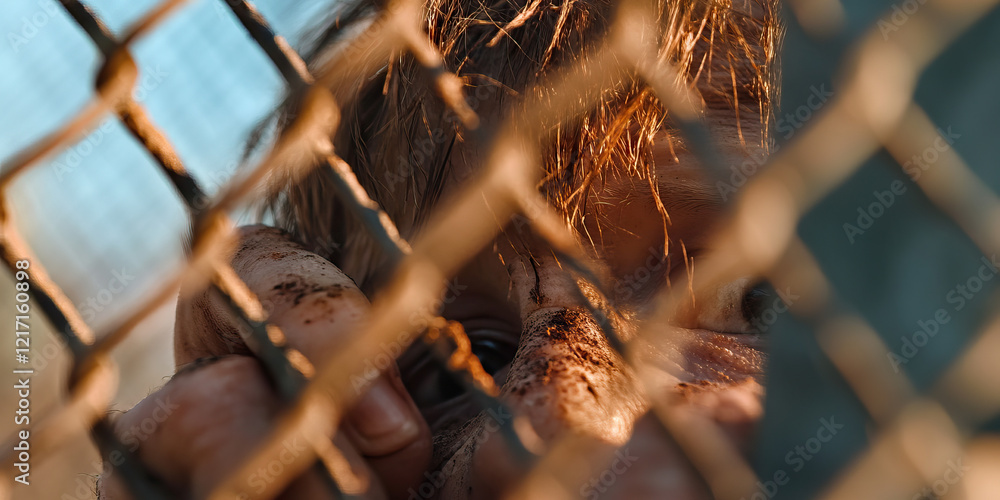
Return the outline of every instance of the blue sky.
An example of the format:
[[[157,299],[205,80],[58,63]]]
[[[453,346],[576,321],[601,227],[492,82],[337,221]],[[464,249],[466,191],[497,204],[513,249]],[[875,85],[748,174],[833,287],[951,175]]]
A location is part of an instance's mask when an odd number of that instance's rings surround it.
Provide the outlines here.
[[[94,316],[94,326],[106,325],[150,292],[178,265],[182,256],[180,237],[187,224],[182,204],[150,158],[114,117],[108,117],[86,138],[20,177],[9,193],[19,223],[40,259],[76,303],[83,304],[123,270],[135,277],[127,291]],[[221,0],[191,1],[132,48],[142,75],[134,93],[169,139],[189,169],[207,191],[214,194],[232,173],[248,131],[275,106],[283,84],[260,49],[252,42]],[[6,0],[0,20],[0,164],[0,169],[8,159],[76,114],[92,96],[94,76],[101,62],[92,43],[54,0]],[[278,33],[296,43],[296,35],[329,4],[328,0],[305,2],[262,0],[255,3]],[[92,0],[86,3],[119,35],[157,3],[152,0]]]

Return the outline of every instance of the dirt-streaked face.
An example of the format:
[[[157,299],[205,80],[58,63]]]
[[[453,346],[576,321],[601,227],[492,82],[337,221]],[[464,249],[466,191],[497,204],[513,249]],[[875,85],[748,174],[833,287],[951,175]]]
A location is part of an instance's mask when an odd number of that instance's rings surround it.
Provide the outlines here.
[[[744,452],[761,409],[766,312],[782,312],[786,306],[751,275],[725,284],[685,307],[667,324],[645,324],[659,293],[671,288],[687,289],[698,274],[698,260],[716,250],[711,246],[724,201],[738,185],[723,189],[706,178],[696,157],[661,129],[652,149],[656,190],[669,218],[665,223],[648,181],[625,174],[603,176],[588,194],[588,209],[576,229],[598,265],[611,279],[605,285],[620,334],[632,344],[641,373],[623,360],[578,297],[577,284],[545,246],[534,242],[527,225],[508,224],[501,236],[464,267],[449,287],[441,315],[462,324],[484,369],[494,377],[506,408],[484,408],[448,376],[419,342],[398,359],[400,378],[389,368],[370,385],[341,423],[340,445],[379,479],[367,498],[494,499],[506,492],[531,470],[509,450],[501,428],[520,418],[519,433],[531,449],[549,449],[567,435],[581,437],[577,454],[561,450],[566,467],[582,478],[578,491],[583,498],[711,498],[709,490],[673,441],[646,415],[651,398],[668,399],[686,409],[685,441],[708,437]],[[251,452],[276,421],[281,406],[252,357],[229,356],[183,373],[119,420],[118,431],[143,420],[159,398],[174,397],[182,408],[137,450],[178,491],[206,494]],[[290,346],[315,363],[341,348],[365,321],[369,304],[348,275],[293,241],[289,235],[273,229],[249,229],[233,267],[257,295],[276,306],[269,319],[282,328]],[[763,105],[735,104],[718,87],[745,90],[751,85],[709,63],[696,84],[706,97],[704,119],[727,166],[764,157]],[[238,337],[226,338],[209,296],[179,306],[175,348],[179,365],[207,356],[243,354]],[[469,143],[456,144],[444,177],[465,180],[482,154]],[[282,498],[314,498],[326,491],[318,475],[306,472],[285,489]],[[252,474],[241,487],[249,491],[265,491],[271,484]],[[762,13],[746,0],[739,22]],[[710,44],[706,35],[692,34],[692,43]],[[637,337],[639,327],[655,335]],[[603,480],[610,466],[615,480]],[[754,38],[731,42],[754,45]],[[459,189],[457,180],[443,191]],[[238,417],[246,424],[230,425]]]
[[[545,448],[569,434],[586,437],[595,449],[643,450],[639,465],[630,473],[615,474],[615,485],[581,483],[580,495],[596,498],[709,498],[708,490],[662,430],[645,416],[651,398],[667,399],[693,410],[740,451],[747,451],[753,428],[762,411],[765,332],[774,315],[787,309],[783,299],[751,275],[723,284],[679,309],[670,324],[644,325],[660,292],[679,287],[686,290],[698,276],[699,260],[713,252],[713,234],[724,212],[723,205],[740,186],[719,186],[704,174],[700,162],[673,130],[658,131],[652,152],[656,189],[669,217],[665,224],[648,181],[629,174],[605,175],[589,193],[586,213],[577,228],[582,242],[590,246],[597,264],[610,276],[607,299],[620,314],[619,331],[627,340],[642,326],[658,335],[637,339],[633,351],[643,364],[641,385],[633,368],[612,348],[595,319],[580,302],[573,279],[544,245],[536,244],[521,224],[513,224],[457,276],[441,314],[462,324],[484,366],[501,388],[501,397],[515,415],[526,416]],[[441,481],[426,480],[412,491],[416,498],[493,498],[526,472],[505,444],[498,426],[507,416],[483,408],[451,382],[417,345],[399,360],[402,377],[436,438],[433,467],[445,472]],[[724,166],[761,162],[766,156],[766,121],[759,113],[771,103],[753,103],[744,92],[755,85],[738,79],[752,77],[751,72],[732,70],[752,62],[712,60],[696,71],[696,90],[705,97],[704,119]],[[711,52],[711,44],[743,43],[750,54],[774,50],[760,39],[730,40],[723,35],[709,41],[709,28],[702,39],[692,34],[695,60]],[[765,9],[753,2],[734,2],[732,15],[744,20],[765,19]],[[581,476],[596,478],[607,465],[599,461],[579,467],[597,467]],[[478,156],[476,150],[454,155],[464,161]],[[468,168],[459,162],[452,169]]]
[[[453,280],[441,314],[462,324],[485,369],[493,376],[513,414],[526,416],[542,442],[552,444],[568,433],[591,437],[595,442],[617,447],[636,439],[632,427],[649,407],[634,371],[610,345],[597,322],[580,301],[572,277],[542,244],[526,248],[522,238],[508,238],[521,227],[513,223],[492,247],[486,249]],[[661,200],[670,214],[665,242],[664,225],[645,180],[622,178],[609,180],[595,190],[593,205],[601,209],[589,214],[581,233],[593,243],[598,264],[612,277],[609,300],[621,314],[620,333],[629,339],[648,314],[658,293],[672,287],[688,287],[701,257],[712,251],[710,238],[722,211],[721,192],[705,178],[693,156],[664,141],[657,143],[655,157]],[[670,397],[697,407],[744,447],[753,422],[759,416],[765,358],[760,313],[778,300],[750,276],[724,285],[677,318],[676,324],[653,325],[658,338],[638,340],[638,351],[656,385],[654,397]],[[425,492],[445,498],[491,498],[521,474],[497,430],[505,417],[495,409],[482,410],[471,394],[462,391],[417,344],[398,362],[405,382],[435,436],[435,465],[448,473],[443,484],[421,484]],[[715,129],[729,160],[737,164],[750,155],[761,156],[762,150],[738,144],[734,117]],[[650,475],[681,466],[675,451],[661,457],[663,469],[650,468]],[[693,494],[700,486],[695,482],[673,486]],[[639,439],[664,441],[653,429]]]

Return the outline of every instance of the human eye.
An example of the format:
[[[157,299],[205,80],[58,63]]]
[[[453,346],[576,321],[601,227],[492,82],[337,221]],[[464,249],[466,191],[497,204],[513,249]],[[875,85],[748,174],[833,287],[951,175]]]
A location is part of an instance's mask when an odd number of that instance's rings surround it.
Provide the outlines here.
[[[520,331],[519,325],[513,324],[509,318],[492,310],[503,310],[502,304],[493,307],[481,297],[463,296],[447,307],[445,317],[460,324],[467,338],[472,352],[478,359],[484,371],[496,380],[497,385],[501,385],[517,350]],[[434,352],[436,347],[419,341],[400,361],[400,369],[404,376],[404,383],[419,406],[426,408],[450,404],[468,394],[458,375],[447,368],[445,359],[456,346],[451,340],[445,340],[452,344],[443,351]]]
[[[780,298],[773,291],[767,282],[746,277],[708,288],[707,292],[699,295],[684,315],[681,326],[694,329],[710,330],[718,333],[751,335],[765,333],[773,320],[771,312],[774,308],[783,309]]]
[[[410,348],[398,361],[403,382],[414,401],[421,408],[434,407],[455,399],[463,395],[465,391],[457,379],[448,372],[441,362],[435,359],[430,346],[423,342],[417,341]]]
[[[472,351],[478,358],[485,372],[495,377],[512,362],[517,349],[517,336],[508,331],[496,328],[473,328],[466,327],[466,333],[470,341]]]
[[[759,277],[746,276],[719,283],[700,283],[695,260],[703,260],[706,251],[693,251],[690,260],[686,260],[670,271],[670,286],[698,290],[694,296],[689,293],[685,295],[686,300],[674,318],[674,325],[693,330],[705,330],[717,333],[735,335],[763,335],[776,320],[779,314],[787,311],[787,306],[780,295],[774,290],[769,282]]]

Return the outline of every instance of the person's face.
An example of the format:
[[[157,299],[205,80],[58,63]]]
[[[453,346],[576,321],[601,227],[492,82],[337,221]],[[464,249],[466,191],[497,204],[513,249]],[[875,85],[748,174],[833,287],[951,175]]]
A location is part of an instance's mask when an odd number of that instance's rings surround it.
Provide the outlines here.
[[[642,394],[633,371],[613,349],[579,299],[571,276],[542,244],[522,244],[528,228],[514,223],[455,278],[445,298],[442,316],[462,324],[485,370],[493,376],[513,414],[526,416],[543,442],[550,443],[571,432],[617,447],[633,438],[633,424],[648,408],[647,397],[675,397],[702,407],[708,415],[721,419],[745,441],[747,426],[758,417],[764,361],[759,313],[775,301],[751,276],[719,287],[716,293],[701,298],[672,324],[652,325],[657,336],[636,346],[652,374],[657,394]],[[622,334],[630,336],[648,313],[657,294],[669,287],[689,287],[700,257],[712,251],[712,232],[721,213],[721,192],[706,180],[693,156],[664,137],[656,143],[654,158],[661,199],[670,217],[665,225],[645,179],[610,178],[596,188],[589,205],[593,207],[580,230],[581,240],[593,244],[598,264],[612,277],[608,298],[623,315]],[[399,359],[403,379],[434,433],[437,459],[451,472],[441,490],[443,498],[487,498],[518,474],[497,431],[497,413],[483,412],[472,396],[454,384],[419,344]],[[729,161],[739,164],[749,155],[760,158],[761,149],[739,145],[734,118],[714,128]],[[743,394],[734,405],[731,392]]]

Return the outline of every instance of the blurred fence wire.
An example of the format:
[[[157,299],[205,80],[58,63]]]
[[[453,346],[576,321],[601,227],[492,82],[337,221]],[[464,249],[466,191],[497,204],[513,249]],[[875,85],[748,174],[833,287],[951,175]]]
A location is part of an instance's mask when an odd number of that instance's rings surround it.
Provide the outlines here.
[[[181,283],[209,283],[226,298],[245,327],[242,334],[288,408],[261,446],[220,483],[210,498],[246,498],[242,478],[278,457],[284,440],[299,435],[311,448],[284,469],[290,474],[315,466],[327,472],[330,488],[347,497],[358,492],[329,438],[329,413],[357,396],[349,379],[403,330],[411,342],[426,332],[413,330],[414,314],[433,319],[434,303],[448,279],[497,235],[496,221],[523,215],[578,276],[603,285],[559,216],[535,188],[540,175],[538,152],[524,149],[537,124],[568,121],[587,110],[595,88],[610,87],[630,74],[648,80],[714,175],[726,177],[686,88],[673,86],[675,72],[638,33],[648,29],[653,17],[642,0],[621,0],[616,21],[602,47],[566,69],[552,96],[491,137],[490,163],[448,210],[436,212],[412,242],[405,241],[329,143],[340,112],[332,91],[401,50],[429,69],[440,97],[474,134],[480,119],[463,98],[461,80],[449,71],[420,26],[423,6],[419,0],[393,0],[315,75],[248,1],[224,1],[291,88],[302,90],[301,113],[250,173],[225,186],[209,203],[167,138],[131,94],[140,72],[131,54],[132,45],[183,6],[183,0],[165,0],[116,38],[83,2],[60,0],[62,6],[104,56],[90,101],[68,122],[5,162],[0,178],[0,254],[12,273],[28,271],[31,295],[74,358],[66,404],[31,421],[35,464],[55,454],[64,436],[86,428],[103,455],[117,454],[116,468],[138,499],[171,497],[113,434],[105,413],[117,386],[117,373],[109,354],[141,320],[172,298]],[[996,62],[995,1],[985,0],[908,0],[897,4],[824,1],[789,3],[789,40],[777,130],[790,132],[759,173],[748,176],[721,229],[722,251],[699,265],[707,284],[758,272],[779,289],[790,288],[805,298],[790,305],[795,317],[776,324],[765,421],[756,465],[748,464],[737,450],[708,439],[678,439],[680,446],[718,498],[907,498],[937,483],[943,466],[960,455],[1000,410],[994,353],[1000,331],[1000,318],[979,300],[975,320],[946,320],[934,310],[951,304],[949,288],[909,302],[908,288],[921,287],[928,271],[886,261],[909,254],[866,232],[877,221],[898,231],[919,230],[922,214],[937,227],[907,241],[949,259],[995,257],[1000,249],[1000,202],[992,189],[1000,180],[981,166],[995,162],[996,144],[963,156],[953,134],[975,136],[935,93],[947,91],[922,78],[933,70],[953,76],[977,64]],[[112,113],[148,151],[189,212],[193,236],[187,265],[116,326],[96,333],[43,268],[15,224],[6,190],[15,178],[57,152],[72,146]],[[331,179],[343,201],[397,265],[391,281],[374,303],[370,323],[348,346],[311,372],[283,344],[281,332],[268,322],[261,304],[227,262],[235,227],[228,214],[245,203],[270,172],[305,151]],[[504,423],[503,437],[534,468],[511,497],[534,498],[550,494],[553,477],[567,498],[577,495],[571,472],[559,470],[559,455],[574,449],[570,436],[539,457],[515,419]],[[818,422],[835,413],[849,436],[804,469],[817,455],[809,438]],[[667,401],[649,401],[664,429],[682,436],[682,425]],[[17,436],[9,436],[3,451],[4,496],[11,493]],[[486,405],[499,406],[494,389],[473,374],[459,375]],[[668,316],[687,290],[673,290],[660,297],[651,325]],[[933,335],[949,330],[959,339],[929,355],[914,353]],[[634,341],[624,342],[605,320],[603,330],[628,362],[638,362]],[[940,63],[942,53],[971,42],[982,51],[956,55],[961,65]],[[947,261],[928,287],[948,283],[963,271]],[[837,77],[835,89],[819,106],[789,106],[807,101]],[[995,142],[997,108],[981,124]],[[904,199],[907,175],[921,194]],[[276,480],[258,495],[278,494],[283,483]],[[942,235],[959,240],[955,247],[937,245]],[[917,221],[884,222],[910,213]],[[605,317],[598,304],[590,305],[597,318]],[[888,214],[894,202],[909,207]]]

